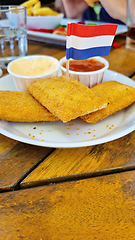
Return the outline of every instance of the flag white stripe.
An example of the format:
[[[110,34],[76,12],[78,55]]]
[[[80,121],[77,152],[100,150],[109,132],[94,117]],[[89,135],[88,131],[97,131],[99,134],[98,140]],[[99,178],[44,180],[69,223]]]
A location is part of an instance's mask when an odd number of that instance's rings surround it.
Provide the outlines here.
[[[87,38],[83,38],[71,35],[72,36],[67,36],[67,43],[66,48],[71,48],[71,47],[82,50],[83,49],[98,47],[101,46],[99,47],[106,46],[111,46],[114,38],[114,35],[108,36],[109,35],[95,37]]]

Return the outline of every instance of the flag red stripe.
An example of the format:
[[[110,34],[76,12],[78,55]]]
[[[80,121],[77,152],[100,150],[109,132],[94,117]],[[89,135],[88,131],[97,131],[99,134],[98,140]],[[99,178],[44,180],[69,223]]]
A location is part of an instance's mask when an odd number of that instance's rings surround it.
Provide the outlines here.
[[[74,35],[74,36],[83,37],[94,37],[102,35],[115,35],[117,28],[118,25],[116,24],[111,24],[95,25],[97,26],[93,25],[88,25],[73,23],[68,23],[67,30],[67,36]]]

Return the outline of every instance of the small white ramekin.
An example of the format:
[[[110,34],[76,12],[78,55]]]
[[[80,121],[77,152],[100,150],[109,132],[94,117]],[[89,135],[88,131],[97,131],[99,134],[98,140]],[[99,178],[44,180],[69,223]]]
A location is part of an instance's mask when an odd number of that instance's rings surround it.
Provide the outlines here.
[[[14,83],[16,87],[16,90],[19,91],[27,92],[27,87],[31,84],[44,78],[58,77],[56,76],[58,76],[59,68],[60,70],[60,65],[59,61],[55,58],[51,56],[43,55],[33,55],[29,56],[23,57],[21,59],[26,58],[31,59],[29,60],[42,59],[40,58],[45,57],[49,60],[47,61],[51,61],[53,65],[55,62],[56,67],[52,71],[45,73],[41,75],[37,75],[33,76],[34,75],[29,76],[25,76],[16,74],[15,73],[11,71],[10,66],[11,68],[11,64],[15,64],[17,60],[18,60],[21,58],[11,61],[8,65],[7,70],[9,74],[13,77]],[[21,66],[24,67],[26,66]]]
[[[71,77],[79,81],[90,88],[102,82],[103,80],[104,75],[105,71],[109,68],[109,63],[105,58],[101,57],[93,57],[93,59],[97,59],[96,60],[101,62],[105,64],[105,67],[99,70],[88,72],[81,72],[73,71],[69,70],[69,77]],[[62,57],[64,58],[60,59],[60,66],[62,73],[62,75],[66,75],[66,68],[65,68],[61,65],[66,61],[66,57]]]

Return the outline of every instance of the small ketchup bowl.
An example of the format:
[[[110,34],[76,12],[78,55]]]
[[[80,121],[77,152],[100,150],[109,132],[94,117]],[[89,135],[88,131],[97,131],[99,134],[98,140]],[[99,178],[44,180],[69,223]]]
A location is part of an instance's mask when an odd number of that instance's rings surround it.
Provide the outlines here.
[[[69,60],[69,77],[71,77],[79,81],[90,88],[102,82],[103,80],[104,75],[105,71],[109,68],[109,63],[105,58],[101,57],[95,57],[85,60]],[[60,59],[60,68],[61,66],[62,75],[66,75],[67,70],[66,67],[66,57],[62,57],[64,58]]]

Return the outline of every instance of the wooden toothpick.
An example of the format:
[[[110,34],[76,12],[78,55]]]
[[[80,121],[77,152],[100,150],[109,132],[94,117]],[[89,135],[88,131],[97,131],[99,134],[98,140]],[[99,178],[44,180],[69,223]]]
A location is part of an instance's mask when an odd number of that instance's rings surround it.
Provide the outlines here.
[[[66,80],[69,81],[69,58],[66,62]]]

